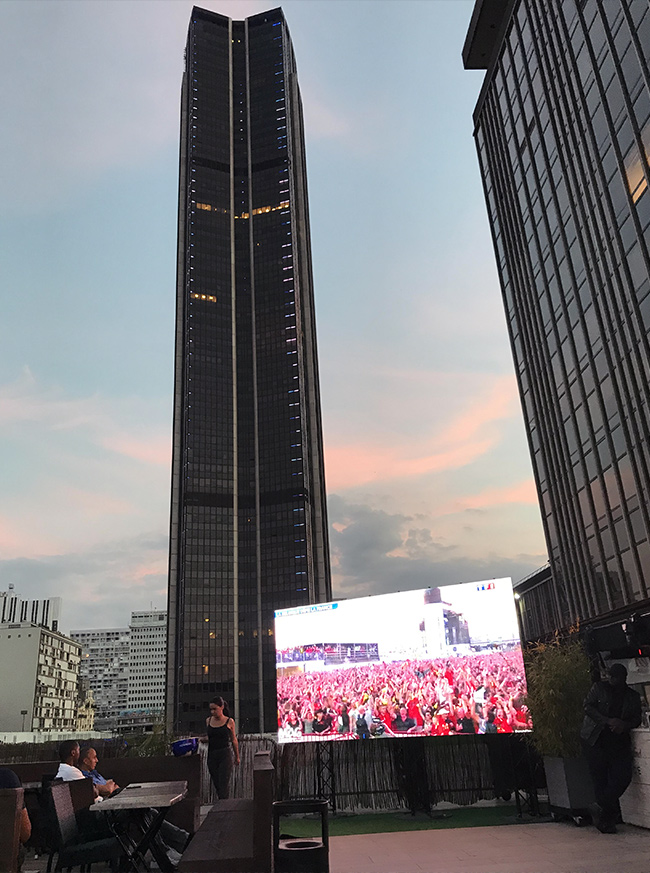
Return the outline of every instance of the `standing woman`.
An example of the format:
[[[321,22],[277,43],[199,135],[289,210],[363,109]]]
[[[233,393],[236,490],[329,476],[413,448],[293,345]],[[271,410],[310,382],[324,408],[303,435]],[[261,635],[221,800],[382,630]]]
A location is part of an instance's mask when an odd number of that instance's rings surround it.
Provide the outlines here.
[[[220,697],[216,697],[210,703],[210,717],[206,719],[208,743],[208,767],[212,781],[219,799],[227,799],[229,791],[229,783],[232,766],[233,751],[235,764],[240,764],[240,758],[238,742],[236,735],[234,721],[229,715],[228,704]]]

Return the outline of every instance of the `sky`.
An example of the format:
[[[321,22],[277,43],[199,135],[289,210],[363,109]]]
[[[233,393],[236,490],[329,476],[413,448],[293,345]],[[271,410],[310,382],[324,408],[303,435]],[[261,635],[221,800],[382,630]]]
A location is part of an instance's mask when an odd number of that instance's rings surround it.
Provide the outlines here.
[[[461,54],[474,0],[288,0],[283,6],[294,44],[304,108],[334,598],[338,599],[496,577],[522,578],[547,560],[472,133],[472,114],[484,74],[462,69]],[[0,337],[0,591],[11,582],[22,597],[63,597],[62,630],[128,625],[131,610],[166,607],[171,440],[179,103],[185,39],[192,5],[184,0],[33,0],[0,2],[0,115],[4,120],[0,188],[0,268],[3,279]],[[259,0],[205,0],[204,7],[240,19],[270,7]]]

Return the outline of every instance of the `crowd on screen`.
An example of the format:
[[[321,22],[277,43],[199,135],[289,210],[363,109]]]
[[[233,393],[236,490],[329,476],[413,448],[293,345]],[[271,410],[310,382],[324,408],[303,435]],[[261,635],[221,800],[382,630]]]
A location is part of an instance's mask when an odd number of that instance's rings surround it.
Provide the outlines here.
[[[526,702],[526,686],[521,648],[506,651],[488,652],[455,657],[357,665],[316,672],[288,672],[278,677],[278,727],[281,740],[295,740],[307,736],[325,735],[333,739],[365,738],[403,734],[441,735],[475,733],[507,733],[532,729],[532,724]]]

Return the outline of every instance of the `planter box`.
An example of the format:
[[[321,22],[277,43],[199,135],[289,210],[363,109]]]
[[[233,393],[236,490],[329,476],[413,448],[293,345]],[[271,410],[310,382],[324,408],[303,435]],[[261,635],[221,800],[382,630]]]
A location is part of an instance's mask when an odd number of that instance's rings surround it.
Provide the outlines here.
[[[623,822],[650,829],[650,731],[646,728],[639,728],[632,731],[632,744],[634,756],[634,770],[631,784],[620,799]]]
[[[571,811],[584,811],[596,800],[586,758],[561,758],[544,756],[544,764],[550,805],[559,809]]]

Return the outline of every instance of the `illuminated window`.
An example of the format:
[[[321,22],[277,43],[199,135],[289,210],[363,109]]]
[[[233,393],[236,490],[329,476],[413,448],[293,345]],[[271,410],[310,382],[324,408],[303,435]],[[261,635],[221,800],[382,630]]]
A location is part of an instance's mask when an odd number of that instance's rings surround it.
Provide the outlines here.
[[[290,206],[290,200],[280,202],[280,204],[275,206],[266,206],[254,208],[251,213],[245,212],[240,215],[235,216],[236,219],[248,219],[252,213],[252,215],[256,215],[284,209]]]
[[[217,302],[216,296],[196,293],[192,292],[190,296],[193,299],[201,300],[209,302]]]
[[[624,161],[628,188],[635,204],[647,188],[647,180],[648,166],[650,163],[650,122],[648,122],[641,132],[641,137],[644,148],[644,155],[641,155],[636,145],[633,146]]]
[[[207,211],[212,211],[212,206],[209,204],[197,202],[196,205],[197,209],[199,209]]]

